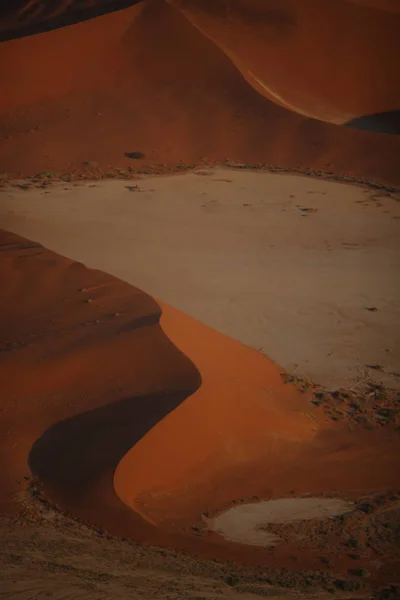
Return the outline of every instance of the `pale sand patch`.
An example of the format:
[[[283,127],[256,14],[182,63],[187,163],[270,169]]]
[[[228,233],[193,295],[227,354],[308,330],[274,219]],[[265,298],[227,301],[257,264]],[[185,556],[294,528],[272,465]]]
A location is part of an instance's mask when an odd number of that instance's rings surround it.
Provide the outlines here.
[[[41,189],[25,190],[7,187],[0,194],[1,227],[37,241],[66,256],[119,277],[226,334],[265,353],[287,370],[329,387],[352,385],[370,376],[392,386],[400,384],[400,377],[391,374],[400,372],[400,286],[398,277],[400,262],[400,203],[390,196],[374,193],[361,187],[299,176],[215,169],[206,178],[191,172],[178,176],[143,178],[137,182],[108,181],[53,185],[46,193]],[[384,371],[368,369],[366,365],[381,365]],[[139,191],[128,191],[127,186],[139,184]]]
[[[309,497],[307,498],[288,498],[265,501],[257,503],[235,506],[213,519],[204,519],[209,529],[214,531],[230,541],[249,545],[262,546],[273,546],[280,542],[280,537],[265,530],[268,523],[284,523],[316,519],[320,520],[350,512],[353,508],[353,504],[338,498],[327,498]]]

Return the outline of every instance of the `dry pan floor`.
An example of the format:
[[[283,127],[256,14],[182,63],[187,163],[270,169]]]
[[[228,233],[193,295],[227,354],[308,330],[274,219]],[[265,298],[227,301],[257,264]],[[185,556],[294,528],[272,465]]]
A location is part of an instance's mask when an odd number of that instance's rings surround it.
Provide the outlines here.
[[[328,388],[347,387],[359,384],[373,375],[390,387],[398,387],[400,366],[400,290],[398,277],[400,258],[400,210],[399,195],[346,184],[298,176],[222,169],[212,169],[166,177],[144,177],[136,181],[62,182],[43,188],[9,185],[2,188],[0,196],[0,220],[5,229],[35,240],[68,257],[117,276],[218,330],[266,354],[290,373],[308,378]]]

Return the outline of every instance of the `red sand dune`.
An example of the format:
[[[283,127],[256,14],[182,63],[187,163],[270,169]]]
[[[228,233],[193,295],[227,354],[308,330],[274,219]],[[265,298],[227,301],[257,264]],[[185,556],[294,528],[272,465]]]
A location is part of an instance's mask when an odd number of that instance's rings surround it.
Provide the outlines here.
[[[349,432],[341,426],[333,426],[316,408],[310,412],[307,396],[282,382],[281,370],[266,357],[219,334],[166,305],[160,306],[145,294],[116,279],[59,256],[21,237],[1,232],[1,275],[5,290],[0,299],[2,346],[0,356],[0,380],[2,416],[0,424],[0,482],[2,511],[12,512],[18,505],[13,496],[24,488],[24,478],[33,473],[43,482],[50,499],[82,519],[117,534],[145,542],[189,549],[205,556],[216,556],[272,564],[285,564],[294,547],[281,546],[272,558],[267,550],[238,547],[212,535],[198,539],[189,529],[205,511],[216,512],[236,498],[317,491],[387,489],[398,484],[399,463],[397,434],[392,429]],[[298,568],[318,566],[318,555],[299,550]],[[334,569],[345,569],[349,558],[341,557]]]
[[[380,468],[382,455],[376,451],[379,435],[374,442],[367,432],[349,433],[345,427],[332,428],[319,411],[309,411],[307,397],[284,384],[281,375],[284,371],[262,354],[214,331],[171,307],[162,304],[161,326],[170,339],[194,362],[202,377],[202,386],[178,408],[155,426],[121,461],[115,475],[116,491],[127,504],[155,523],[166,525],[193,522],[205,508],[212,512],[236,499],[258,496],[277,497],[286,495],[293,489],[299,494],[315,490],[323,491],[346,489],[357,490],[389,487],[399,480],[397,468],[400,459],[394,458]],[[387,443],[397,446],[396,435],[390,440],[388,435]]]
[[[23,478],[31,471],[52,488],[56,488],[66,504],[71,497],[84,504],[86,488],[102,482],[102,493],[91,508],[93,516],[112,496],[111,503],[119,505],[112,488],[113,471],[122,457],[143,434],[200,385],[200,377],[196,368],[169,340],[159,325],[160,309],[156,302],[147,295],[116,279],[58,256],[37,244],[0,230],[0,275],[2,283],[0,302],[1,326],[0,380],[2,417],[0,421],[1,491],[1,512],[13,510],[15,493],[23,487]]]
[[[252,89],[226,56],[209,40],[195,29],[179,11],[164,3],[151,1],[89,21],[43,34],[14,40],[0,44],[0,77],[3,85],[0,101],[0,165],[4,172],[30,174],[46,170],[68,172],[81,167],[84,161],[96,161],[104,170],[111,166],[126,168],[161,163],[172,166],[183,160],[190,164],[204,160],[221,161],[228,158],[247,163],[264,162],[289,167],[310,167],[382,180],[397,184],[400,180],[398,165],[400,142],[395,136],[381,135],[339,127],[302,117],[268,100]],[[312,89],[310,78],[340,101],[342,92],[338,79],[338,66],[327,76],[311,67],[312,51],[303,47],[288,41],[282,49],[282,60],[289,62],[294,53],[299,54],[299,70],[308,74],[299,89]],[[395,89],[394,76],[371,87],[361,104],[360,94],[351,88],[342,93],[354,104],[344,112],[387,109],[392,106],[378,99],[388,88]],[[375,36],[370,36],[374,54],[366,64],[376,67],[376,56],[383,59],[393,43],[391,32],[375,47]],[[131,162],[123,153],[138,150],[146,154],[144,161]],[[349,58],[342,53],[340,67],[347,81],[353,77],[347,66]],[[342,46],[334,39],[329,46],[328,58]],[[366,28],[371,33],[372,17],[365,17]],[[380,14],[384,27],[388,20],[383,11],[371,11]],[[368,69],[362,66],[362,77],[370,76]],[[321,23],[331,9],[321,11]],[[360,32],[360,52],[366,43]],[[279,73],[284,76],[285,64],[280,62]],[[390,14],[390,31],[397,16]],[[317,23],[313,34],[320,36]]]
[[[307,397],[281,381],[280,369],[264,356],[215,332],[120,281],[63,258],[27,240],[2,232],[0,273],[4,291],[0,298],[2,341],[0,360],[1,419],[0,424],[0,497],[2,511],[16,510],[15,495],[22,491],[31,472],[44,483],[47,494],[64,509],[93,524],[137,540],[194,550],[199,554],[286,565],[294,548],[285,546],[275,552],[237,547],[211,535],[199,540],[188,529],[205,511],[216,512],[233,499],[315,491],[387,489],[398,484],[400,461],[397,437],[391,429],[350,432],[327,421],[317,409],[310,411]],[[264,77],[258,58],[261,45],[241,20],[243,1],[236,4],[232,31],[208,28],[208,16],[192,14],[193,2],[178,5],[206,35],[201,34],[180,11],[164,2],[153,1],[62,29],[0,44],[0,162],[2,171],[27,175],[46,170],[66,172],[81,168],[84,161],[96,161],[102,169],[164,163],[234,160],[250,163],[265,162],[287,167],[311,167],[399,184],[400,139],[343,128],[304,117],[276,104],[277,95],[250,87]],[[356,2],[321,3],[306,1],[316,18],[309,21],[295,2],[286,2],[290,17],[303,24],[296,35],[282,42],[272,27],[271,56],[266,63],[284,101],[298,111],[338,122],[351,116],[395,108],[394,86],[377,68],[383,62],[394,77],[394,35],[398,14],[356,6]],[[233,57],[242,74],[208,36],[229,54],[232,40],[245,44],[245,63],[253,65],[251,78],[239,58]],[[318,556],[297,547],[297,568],[320,567]],[[294,88],[285,70],[294,60],[299,77]],[[146,159],[133,164],[123,153],[140,150]],[[344,16],[357,15],[357,29],[349,31]],[[334,569],[346,572],[349,558],[339,557]],[[384,37],[374,38],[375,24],[388,33]],[[316,39],[326,52],[315,55]],[[334,27],[329,35],[324,25],[330,21]],[[377,86],[364,87],[375,77]]]
[[[338,124],[343,124],[359,116],[398,109],[400,105],[400,86],[396,74],[400,58],[399,38],[400,26],[400,9],[394,10],[393,3],[380,2],[379,9],[370,7],[378,3],[353,3],[346,0],[338,0],[322,3],[318,0],[235,0],[231,3],[220,0],[168,0],[170,4],[182,11],[192,23],[219,46],[231,59],[251,85],[263,95],[287,108],[307,116]]]

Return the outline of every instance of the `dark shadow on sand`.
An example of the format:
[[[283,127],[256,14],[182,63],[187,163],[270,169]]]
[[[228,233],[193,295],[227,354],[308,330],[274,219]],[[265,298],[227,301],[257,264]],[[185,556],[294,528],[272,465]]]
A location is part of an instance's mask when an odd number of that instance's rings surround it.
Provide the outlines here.
[[[400,110],[393,110],[369,115],[365,115],[354,119],[346,123],[345,126],[377,133],[396,135],[400,135]]]
[[[29,456],[29,465],[31,470],[44,484],[49,483],[67,496],[79,494],[105,473],[115,470],[123,456],[160,421],[183,402],[187,397],[196,391],[200,384],[200,378],[191,388],[180,392],[167,391],[146,395],[140,395],[122,399],[118,401],[64,420],[53,425],[34,443]],[[177,440],[171,440],[172,445]]]
[[[101,2],[97,2],[95,6],[80,8],[73,4],[71,8],[67,8],[61,15],[53,17],[47,15],[55,10],[54,4],[54,0],[47,0],[38,16],[40,19],[29,22],[29,13],[24,12],[24,18],[28,20],[26,25],[21,19],[21,26],[7,29],[1,24],[8,19],[25,5],[27,1],[15,3],[9,0],[8,6],[0,3],[0,42],[1,42],[42,33],[92,19],[99,16],[128,8],[143,1],[144,0],[104,0]],[[38,9],[36,3],[34,8]]]
[[[144,542],[149,534],[148,529],[143,530],[143,520],[120,500],[114,490],[114,473],[122,458],[158,423],[182,403],[201,386],[201,376],[195,366],[171,343],[171,352],[181,354],[182,366],[182,375],[187,383],[174,389],[165,389],[153,393],[133,395],[62,420],[49,427],[34,443],[29,454],[28,463],[32,474],[40,480],[49,499],[87,523],[96,524],[117,535],[133,535]],[[155,326],[153,316],[128,322],[127,330]],[[160,336],[166,336],[159,325]],[[177,443],[177,439],[170,439],[171,444]],[[187,361],[190,363],[189,378]],[[144,537],[140,539],[139,528]]]
[[[32,473],[44,486],[44,490],[53,502],[60,504],[62,508],[87,521],[109,527],[120,536],[126,533],[127,524],[131,523],[130,535],[138,535],[139,519],[115,494],[113,478],[114,471],[125,454],[158,423],[182,403],[201,386],[201,376],[195,365],[168,337],[160,325],[161,307],[150,295],[100,271],[88,269],[82,264],[63,259],[34,242],[0,229],[0,247],[2,258],[16,261],[18,276],[5,281],[4,289],[8,320],[11,303],[33,285],[37,286],[40,301],[18,303],[13,309],[12,327],[4,331],[3,345],[12,345],[16,329],[21,340],[28,339],[34,323],[40,334],[36,342],[34,355],[53,357],[57,354],[68,363],[71,356],[85,355],[84,348],[95,348],[98,343],[107,347],[107,341],[126,336],[128,343],[123,345],[124,352],[133,351],[130,359],[132,371],[131,395],[118,398],[117,390],[105,398],[91,397],[78,413],[52,424],[33,444],[29,452],[28,463]],[[147,393],[139,385],[135,394],[135,381],[141,380],[140,363],[146,371]],[[105,373],[107,381],[113,382],[113,360],[109,372]],[[47,335],[58,341],[51,348],[47,347]],[[89,294],[98,294],[97,300],[88,304]],[[66,408],[64,414],[79,411],[79,403],[75,409]],[[100,363],[98,368],[107,370],[107,361]],[[71,339],[62,337],[65,332],[71,333]],[[22,254],[25,258],[21,264],[18,259]],[[177,439],[170,439],[171,444],[179,443]],[[71,392],[76,401],[76,388]],[[45,315],[44,319],[38,321],[38,315]],[[32,412],[43,410],[37,406]],[[122,312],[115,314],[114,307]],[[57,325],[61,316],[62,324]]]
[[[169,340],[160,326],[161,308],[150,296],[129,286],[127,290],[127,298],[134,289],[130,302],[130,314],[126,315],[124,322],[116,326],[115,318],[112,322],[112,329],[106,333],[106,322],[98,331],[101,336],[135,335],[139,330],[148,329],[151,341],[149,360],[167,360],[172,359],[171,365],[176,369],[176,380],[166,388],[162,389],[162,384],[157,383],[157,364],[154,365],[154,389],[159,390],[148,394],[138,393],[80,413],[53,424],[34,443],[29,454],[28,463],[32,474],[40,480],[51,499],[65,509],[91,523],[92,515],[96,523],[111,528],[120,534],[121,530],[115,527],[115,521],[124,522],[131,520],[131,516],[126,514],[127,509],[116,496],[113,484],[114,472],[124,455],[158,423],[201,386],[201,376],[194,364]],[[158,344],[165,349],[160,355],[157,351]],[[91,332],[90,344],[97,343]],[[89,501],[91,511],[85,512]],[[171,439],[171,444],[177,443],[176,439]]]

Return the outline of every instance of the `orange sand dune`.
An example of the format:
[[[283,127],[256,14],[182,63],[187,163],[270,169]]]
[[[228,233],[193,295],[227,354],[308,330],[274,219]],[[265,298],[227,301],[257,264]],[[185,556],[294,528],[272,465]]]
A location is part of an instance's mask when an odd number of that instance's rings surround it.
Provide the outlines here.
[[[180,162],[221,161],[228,158],[247,163],[264,162],[290,167],[310,167],[399,183],[400,140],[394,136],[382,135],[338,127],[302,117],[268,100],[255,91],[220,50],[204,36],[177,10],[165,3],[151,0],[130,8],[65,28],[0,44],[0,77],[2,84],[0,103],[0,163],[2,172],[30,174],[50,170],[66,173],[81,167],[85,161],[95,161],[102,168],[117,167],[126,168],[161,163],[173,167]],[[354,103],[348,113],[385,108],[376,95],[385,94],[388,84],[386,80],[372,87],[365,105],[359,104],[360,97],[349,89],[349,100]],[[310,79],[321,74],[321,67],[314,71],[307,64],[312,48],[299,65],[299,73],[308,72],[298,89],[313,90]],[[146,154],[144,161],[133,161],[125,157],[124,152],[141,151]],[[335,96],[340,88],[336,85],[338,66],[333,77],[326,79],[326,84]],[[377,50],[379,57],[387,52],[392,40],[390,32]],[[281,60],[289,60],[297,46],[289,44]],[[279,72],[284,76],[285,64],[279,64]],[[368,68],[362,68],[362,77],[369,76]],[[352,74],[346,67],[345,77],[351,80]],[[341,53],[341,68],[348,62]],[[365,25],[370,28],[372,20],[368,17]]]
[[[400,86],[396,73],[400,58],[399,38],[400,26],[400,13],[381,1],[379,10],[367,2],[352,3],[345,0],[338,0],[322,3],[318,0],[279,0],[232,0],[228,2],[221,0],[168,0],[170,4],[181,10],[193,24],[218,45],[230,58],[250,84],[263,95],[287,108],[307,116],[338,124],[343,124],[359,116],[400,109]]]
[[[322,6],[318,0],[306,0],[302,2],[264,0],[166,0],[183,12],[193,24],[218,45],[231,59],[251,85],[264,96],[295,112],[329,122],[342,124],[363,116],[400,109],[400,90],[395,74],[400,55],[397,42],[400,26],[400,9],[396,0],[335,0]],[[7,9],[0,10],[0,31],[5,39],[38,33],[74,23],[128,7],[143,0],[59,0],[55,2],[32,0],[22,0]]]
[[[161,325],[164,331],[183,352],[192,359],[202,375],[202,386],[176,410],[156,425],[121,461],[115,474],[115,489],[124,502],[153,523],[167,525],[186,524],[198,519],[204,510],[213,511],[242,498],[287,496],[293,489],[297,494],[338,490],[361,490],[389,487],[399,482],[400,459],[386,455],[388,447],[397,448],[396,434],[387,437],[387,449],[377,453],[376,444],[381,444],[380,434],[371,436],[371,432],[350,432],[345,428],[331,428],[319,411],[310,411],[306,396],[289,388],[282,381],[280,368],[263,355],[220,334],[162,303]],[[382,469],[382,455],[386,466]]]
[[[205,511],[216,512],[235,499],[314,491],[351,490],[353,494],[370,489],[386,489],[398,484],[399,463],[397,434],[389,429],[351,433],[328,424],[317,408],[311,411],[307,396],[282,382],[279,368],[264,356],[221,335],[166,305],[159,305],[147,295],[114,278],[61,257],[32,242],[2,231],[0,238],[0,275],[5,283],[0,301],[2,340],[0,359],[1,418],[0,427],[0,468],[1,510],[9,512],[18,508],[14,495],[24,489],[24,477],[37,476],[52,500],[74,515],[114,533],[148,543],[174,546],[210,556],[281,565],[288,561],[293,546],[278,549],[272,558],[268,551],[232,544],[212,534],[200,539],[189,529]],[[319,557],[311,552],[299,552],[298,568],[317,568]],[[334,569],[346,569],[348,558],[341,557]]]
[[[21,486],[21,480],[27,473],[27,460],[32,445],[30,463],[34,473],[67,489],[76,485],[79,489],[94,477],[117,465],[118,461],[141,435],[199,386],[200,378],[197,369],[168,339],[159,326],[160,308],[149,296],[114,278],[53,254],[37,244],[2,231],[0,236],[2,294],[0,300],[1,327],[0,380],[2,417],[1,422],[1,501],[3,509],[12,504],[12,496]],[[59,452],[57,456],[47,452],[43,444],[33,443],[56,422],[82,417],[82,426],[72,424],[68,441],[58,434]],[[108,428],[116,436],[114,441],[108,438]],[[99,416],[91,418],[92,409],[97,409]],[[53,469],[55,463],[61,468],[58,472]],[[112,490],[112,470],[109,482]]]

